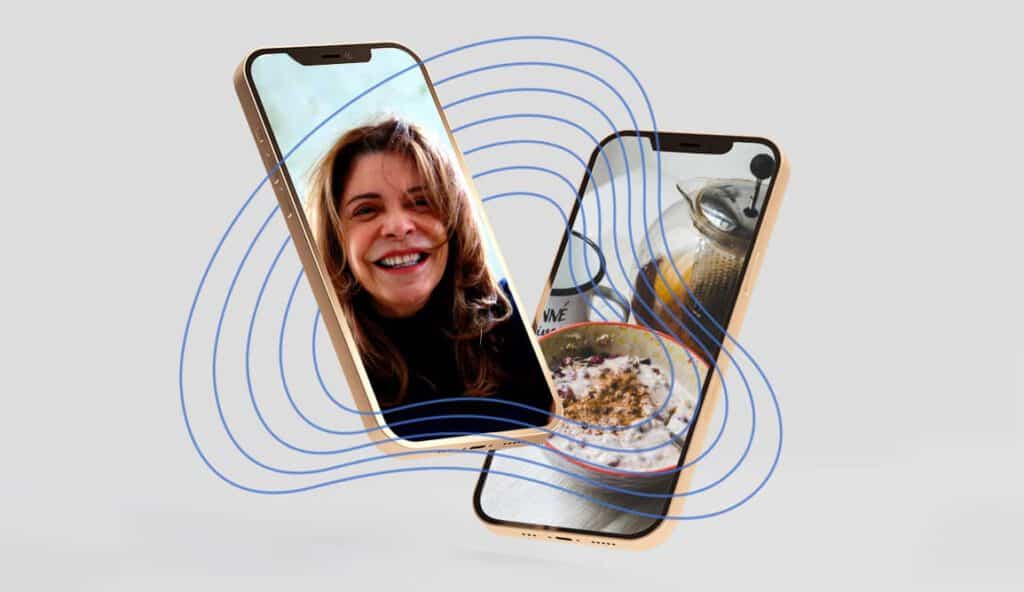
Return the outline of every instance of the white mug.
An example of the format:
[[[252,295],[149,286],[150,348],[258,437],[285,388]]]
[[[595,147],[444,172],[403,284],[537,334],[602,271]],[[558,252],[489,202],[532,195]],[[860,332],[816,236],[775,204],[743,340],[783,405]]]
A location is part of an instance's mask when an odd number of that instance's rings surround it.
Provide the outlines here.
[[[621,308],[623,319],[627,318],[630,310],[629,304],[613,290],[605,286],[599,285],[605,274],[605,259],[598,245],[590,239],[575,231],[571,231],[560,265],[552,282],[552,288],[537,327],[537,335],[544,335],[561,327],[590,320],[591,304],[595,294],[600,294],[608,304]]]

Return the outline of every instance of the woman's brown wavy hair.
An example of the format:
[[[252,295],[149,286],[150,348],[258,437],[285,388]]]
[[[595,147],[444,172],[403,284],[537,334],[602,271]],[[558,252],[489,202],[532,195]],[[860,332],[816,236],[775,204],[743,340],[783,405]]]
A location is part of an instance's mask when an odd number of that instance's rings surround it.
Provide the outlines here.
[[[450,306],[428,306],[439,311],[437,321],[455,345],[456,358],[465,386],[465,392],[448,395],[486,396],[494,393],[499,382],[504,378],[495,355],[497,344],[488,339],[490,330],[512,315],[511,303],[492,279],[462,176],[444,152],[430,142],[419,127],[397,118],[388,118],[378,123],[352,129],[339,138],[313,170],[307,208],[318,251],[326,267],[346,318],[370,376],[386,379],[393,394],[379,392],[377,383],[373,388],[383,407],[401,403],[406,396],[410,379],[408,366],[393,342],[369,313],[370,299],[352,273],[344,255],[339,203],[355,160],[366,153],[391,152],[411,159],[423,179],[427,197],[433,210],[444,223],[449,247],[445,271],[432,296],[450,295]]]

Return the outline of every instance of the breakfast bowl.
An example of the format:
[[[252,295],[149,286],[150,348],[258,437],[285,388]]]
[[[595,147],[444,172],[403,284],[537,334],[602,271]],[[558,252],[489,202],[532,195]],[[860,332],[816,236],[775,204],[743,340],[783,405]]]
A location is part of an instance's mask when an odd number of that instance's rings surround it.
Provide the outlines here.
[[[599,484],[641,491],[665,491],[674,481],[682,444],[692,423],[707,365],[701,358],[668,335],[637,325],[613,322],[586,322],[563,327],[540,338],[540,345],[552,374],[552,379],[563,409],[563,421],[544,445],[545,455],[555,467],[587,478]]]

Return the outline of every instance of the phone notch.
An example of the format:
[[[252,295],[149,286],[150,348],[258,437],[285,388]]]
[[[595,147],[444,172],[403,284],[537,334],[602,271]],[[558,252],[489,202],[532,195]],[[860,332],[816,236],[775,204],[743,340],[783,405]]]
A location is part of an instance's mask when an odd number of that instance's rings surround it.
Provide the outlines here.
[[[330,64],[361,63],[369,62],[372,56],[372,50],[370,45],[351,45],[347,46],[323,46],[291,48],[287,52],[295,61],[306,66]]]
[[[653,150],[657,151],[708,154],[725,154],[731,151],[733,147],[733,141],[730,137],[707,135],[661,132],[648,135]]]

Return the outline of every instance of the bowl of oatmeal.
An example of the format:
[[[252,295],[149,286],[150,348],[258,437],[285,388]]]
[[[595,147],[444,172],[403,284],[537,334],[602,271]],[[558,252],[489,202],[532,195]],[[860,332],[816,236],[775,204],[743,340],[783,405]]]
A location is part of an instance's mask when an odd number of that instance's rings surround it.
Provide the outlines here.
[[[636,325],[610,322],[589,322],[567,326],[544,336],[539,340],[566,418],[544,445],[547,456],[559,468],[583,475],[600,483],[633,489],[665,489],[673,483],[682,445],[692,422],[699,395],[698,380],[705,380],[707,365],[694,353],[668,335]]]

